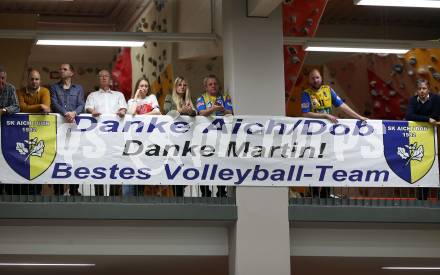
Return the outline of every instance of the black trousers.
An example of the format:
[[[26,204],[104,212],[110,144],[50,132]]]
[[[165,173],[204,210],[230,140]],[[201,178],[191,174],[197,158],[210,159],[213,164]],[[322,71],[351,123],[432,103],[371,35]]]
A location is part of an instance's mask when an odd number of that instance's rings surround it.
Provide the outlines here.
[[[115,196],[120,194],[120,186],[118,185],[110,185],[109,196]],[[99,185],[95,184],[95,196],[104,196],[104,185]]]
[[[211,197],[212,193],[208,186],[200,186],[201,191],[202,195],[202,197]],[[217,197],[227,197],[226,186],[217,186],[218,188],[217,194],[216,192]]]

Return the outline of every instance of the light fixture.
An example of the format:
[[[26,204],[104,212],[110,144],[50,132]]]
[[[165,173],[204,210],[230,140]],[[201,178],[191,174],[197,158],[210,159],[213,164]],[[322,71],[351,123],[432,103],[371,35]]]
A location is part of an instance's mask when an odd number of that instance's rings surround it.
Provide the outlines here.
[[[68,46],[95,46],[118,47],[141,47],[145,44],[144,43],[143,41],[122,41],[100,40],[73,40],[51,39],[38,39],[36,44],[39,45],[45,45]]]
[[[64,267],[62,266],[69,267],[94,267],[95,265],[95,264],[75,263],[0,263],[0,266],[47,266]]]
[[[42,31],[22,30],[2,29],[0,32],[0,38],[13,39],[28,39],[37,40],[37,45],[55,45],[78,46],[99,46],[128,47],[142,47],[145,41],[166,42],[215,42],[219,40],[219,37],[214,33],[179,33],[157,32],[101,32],[57,31]]]
[[[404,54],[413,48],[439,48],[440,44],[439,41],[428,41],[406,40],[394,40],[372,39],[354,39],[340,38],[298,37],[284,37],[284,45],[300,45],[307,51],[334,52],[363,53],[373,53],[386,54],[390,53],[397,54]]]
[[[383,267],[380,269],[389,270],[440,270],[440,267]]]
[[[342,47],[320,46],[307,46],[304,51],[326,52],[336,52],[357,53],[366,53],[387,54],[403,54],[407,53],[410,49],[406,49],[384,48],[374,48]]]
[[[383,6],[402,7],[411,7],[432,8],[440,8],[440,1],[434,0],[354,0],[354,4],[357,5]]]
[[[404,54],[411,49],[411,45],[406,41],[379,40],[359,39],[317,39],[305,42],[305,51],[335,52],[362,53],[391,54]]]

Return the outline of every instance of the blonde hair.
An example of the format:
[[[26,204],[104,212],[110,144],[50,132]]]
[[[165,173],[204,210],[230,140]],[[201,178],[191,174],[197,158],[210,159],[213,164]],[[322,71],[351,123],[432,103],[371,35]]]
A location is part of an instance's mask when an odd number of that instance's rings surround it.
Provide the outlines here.
[[[194,108],[191,98],[190,92],[188,86],[187,87],[185,93],[183,97],[177,93],[177,87],[182,81],[186,81],[186,79],[182,77],[178,76],[175,80],[172,92],[172,99],[176,105],[177,108],[180,109],[182,108],[184,104],[188,104],[189,103],[192,108],[193,110]]]

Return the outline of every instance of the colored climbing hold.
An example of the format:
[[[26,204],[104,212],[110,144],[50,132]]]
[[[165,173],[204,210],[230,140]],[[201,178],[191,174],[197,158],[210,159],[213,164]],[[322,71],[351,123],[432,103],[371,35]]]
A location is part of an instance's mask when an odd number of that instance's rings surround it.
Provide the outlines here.
[[[304,27],[301,31],[304,35],[308,35],[309,33],[309,29],[306,27]]]
[[[297,64],[301,62],[301,59],[299,57],[295,56],[293,56],[291,60],[291,61],[293,64]]]
[[[402,73],[404,68],[403,65],[399,64],[395,64],[394,66],[393,64],[393,70],[396,72],[400,74]]]

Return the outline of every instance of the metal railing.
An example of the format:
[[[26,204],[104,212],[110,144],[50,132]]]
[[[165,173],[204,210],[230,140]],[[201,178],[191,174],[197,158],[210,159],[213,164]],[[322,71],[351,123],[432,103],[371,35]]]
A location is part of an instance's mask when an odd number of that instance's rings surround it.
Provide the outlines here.
[[[356,188],[352,187],[296,187],[290,188],[289,197],[289,201],[290,205],[328,205],[332,206],[337,205],[345,206],[386,207],[440,207],[440,188],[406,188],[384,187],[363,188],[363,187]]]
[[[28,203],[49,202],[74,202],[85,203],[89,202],[110,203],[142,203],[165,204],[190,204],[194,203],[235,205],[235,188],[227,187],[224,193],[216,186],[174,186],[162,185],[111,185],[107,184],[99,186],[91,184],[85,184],[74,187],[67,185],[53,185],[49,184],[39,185],[35,184],[31,185],[23,184],[3,184],[0,188],[0,202],[24,202]]]

